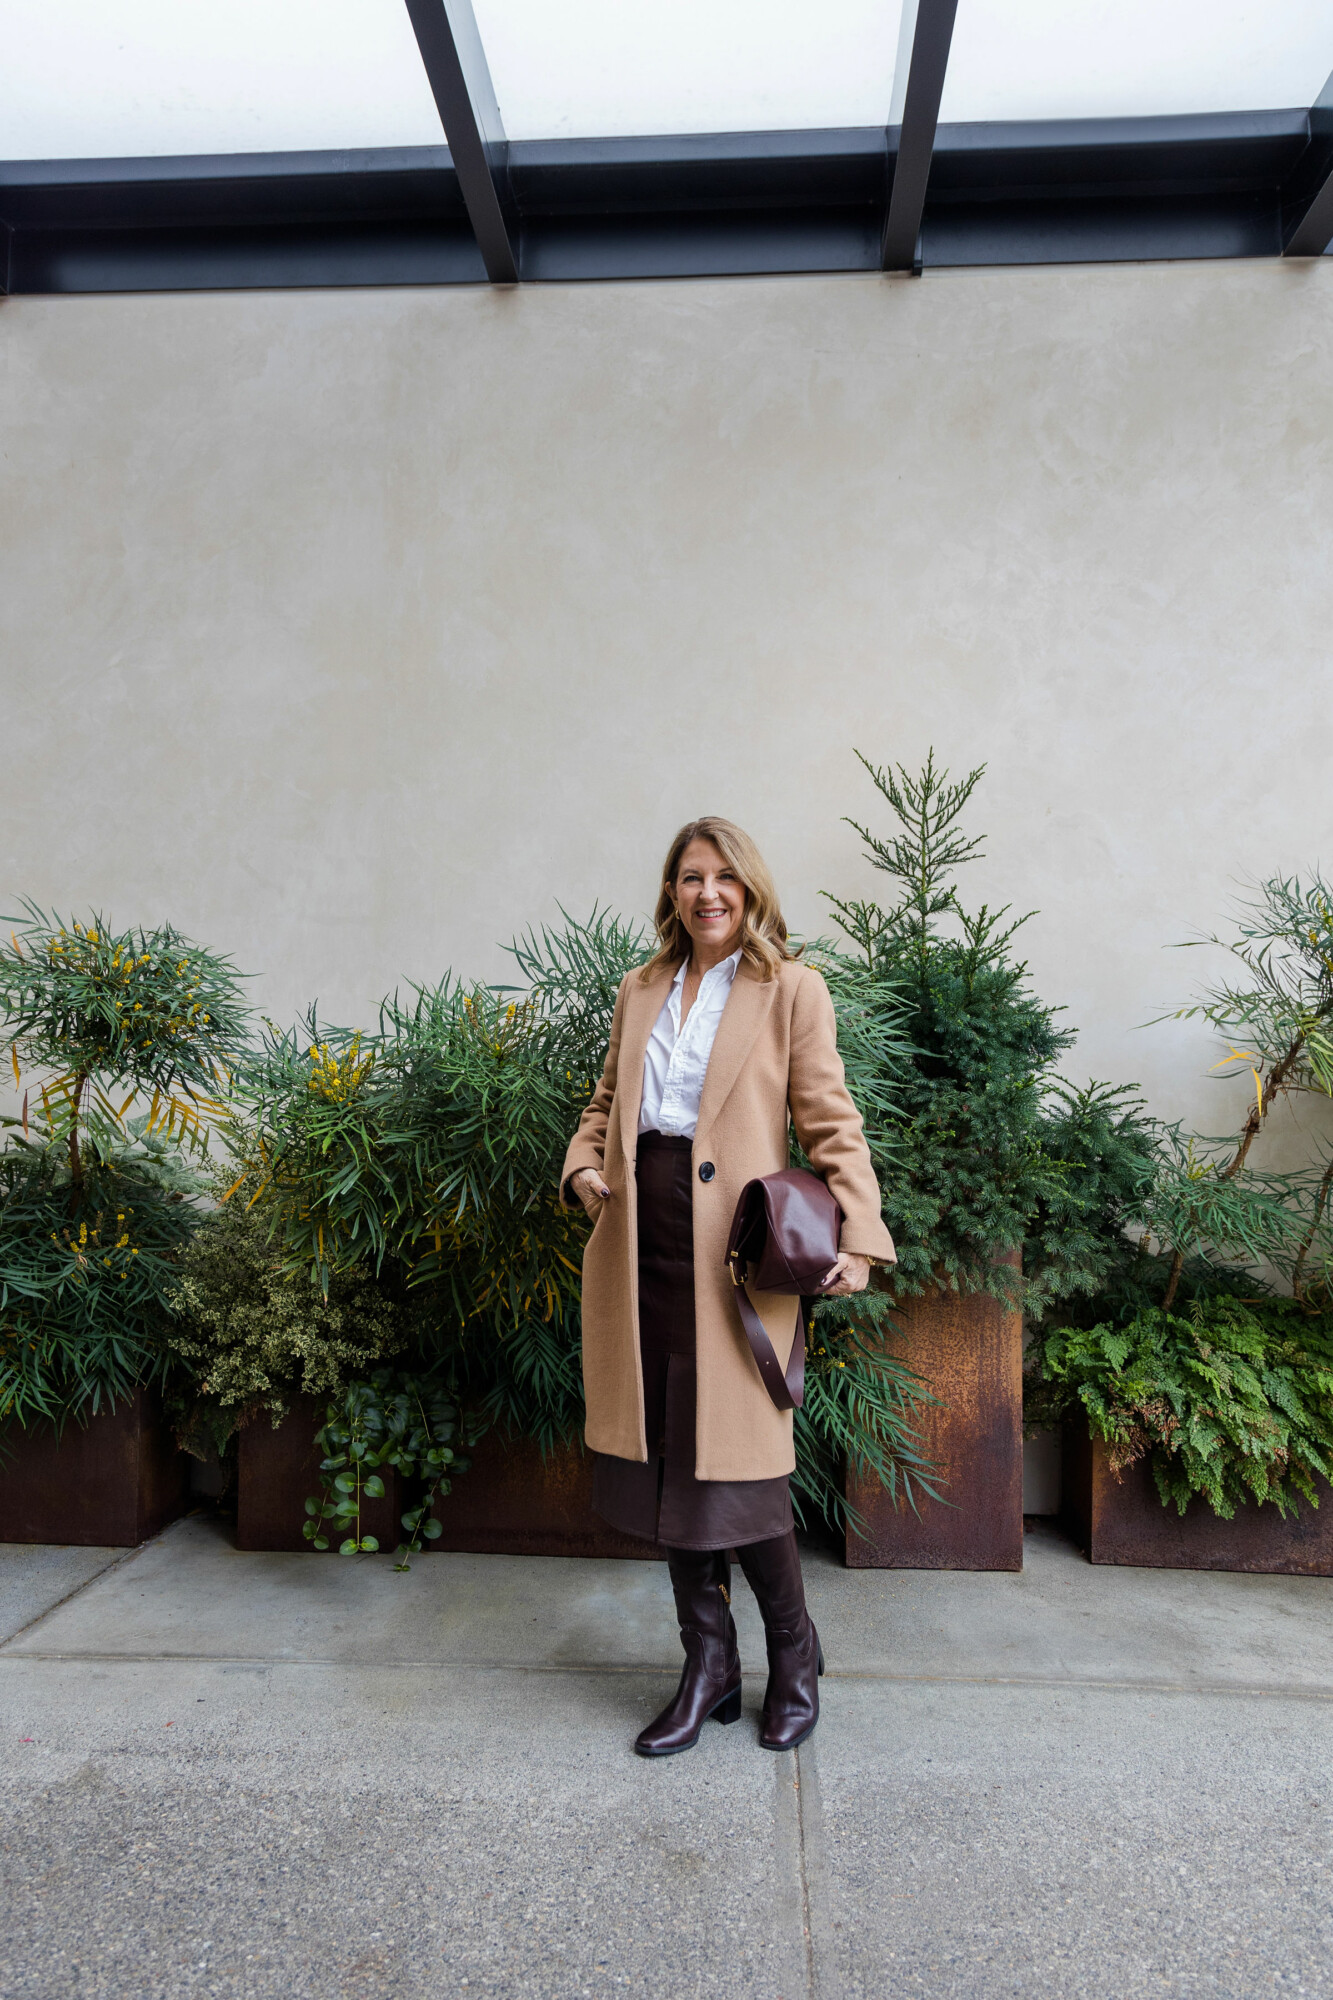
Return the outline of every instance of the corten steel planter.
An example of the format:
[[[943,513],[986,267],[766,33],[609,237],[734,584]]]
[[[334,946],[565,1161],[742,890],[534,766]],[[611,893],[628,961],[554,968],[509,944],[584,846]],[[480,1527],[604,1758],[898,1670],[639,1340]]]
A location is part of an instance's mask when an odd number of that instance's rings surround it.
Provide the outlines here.
[[[937,1465],[947,1505],[919,1496],[917,1514],[873,1480],[848,1475],[847,1497],[866,1519],[867,1539],[847,1530],[844,1556],[848,1567],[1019,1571],[1023,1562],[1022,1314],[981,1293],[962,1297],[937,1291],[902,1302],[897,1333],[886,1338],[885,1349],[911,1364],[943,1405],[922,1411],[920,1423],[923,1454]]]
[[[1118,1481],[1111,1471],[1106,1443],[1091,1436],[1084,1421],[1066,1426],[1062,1520],[1094,1564],[1322,1576],[1333,1576],[1333,1489],[1320,1481],[1320,1505],[1316,1510],[1301,1502],[1298,1516],[1284,1519],[1272,1504],[1241,1506],[1231,1521],[1220,1518],[1200,1498],[1191,1501],[1183,1517],[1173,1505],[1163,1508],[1146,1459],[1126,1468]]]
[[[263,1411],[240,1431],[238,1439],[236,1546],[247,1551],[310,1551],[313,1545],[303,1536],[306,1498],[319,1495],[320,1453],[314,1441],[327,1405],[324,1400],[304,1395],[295,1399],[284,1420],[276,1429]],[[376,1537],[382,1551],[392,1552],[402,1539],[401,1514],[407,1503],[401,1477],[387,1468],[380,1472],[387,1490],[384,1500],[362,1499],[361,1533]],[[336,1551],[345,1532],[326,1522],[331,1551]]]
[[[184,1513],[189,1503],[188,1461],[179,1451],[153,1397],[140,1388],[130,1400],[90,1418],[85,1426],[71,1419],[58,1437],[51,1426],[25,1430],[11,1425],[4,1432],[4,1456],[0,1458],[0,1542],[135,1547]]]
[[[439,1501],[435,1511],[443,1530],[441,1538],[425,1546],[436,1551],[564,1556],[659,1559],[660,1549],[613,1531],[591,1511],[592,1458],[575,1443],[558,1446],[544,1457],[534,1441],[491,1431],[468,1454],[470,1470],[453,1480],[451,1491]]]

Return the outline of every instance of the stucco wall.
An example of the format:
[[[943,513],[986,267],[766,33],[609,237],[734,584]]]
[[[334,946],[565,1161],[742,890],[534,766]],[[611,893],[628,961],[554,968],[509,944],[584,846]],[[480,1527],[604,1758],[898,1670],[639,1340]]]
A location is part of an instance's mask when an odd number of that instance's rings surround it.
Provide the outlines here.
[[[919,282],[845,278],[527,289],[19,299],[0,307],[3,768],[0,893],[147,922],[168,916],[258,973],[255,1000],[281,1018],[316,995],[330,1019],[358,1020],[397,978],[501,971],[497,940],[566,906],[645,907],[665,840],[683,816],[720,809],[750,827],[770,855],[796,927],[820,926],[819,888],[863,893],[873,882],[840,813],[875,814],[851,747],[915,765],[931,743],[954,769],[988,763],[972,824],[991,838],[967,892],[1038,909],[1026,945],[1040,987],[1082,1030],[1071,1072],[1144,1081],[1161,1110],[1231,1124],[1198,1029],[1136,1027],[1192,987],[1204,965],[1164,949],[1219,917],[1238,877],[1332,861],[1328,736],[1333,432],[1333,268],[1241,263],[931,274]]]

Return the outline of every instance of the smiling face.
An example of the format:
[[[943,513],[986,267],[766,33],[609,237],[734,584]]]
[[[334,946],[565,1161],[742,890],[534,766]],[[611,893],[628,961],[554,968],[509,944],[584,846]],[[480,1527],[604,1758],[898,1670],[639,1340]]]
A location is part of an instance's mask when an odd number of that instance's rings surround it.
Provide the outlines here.
[[[739,945],[746,903],[746,888],[712,841],[700,838],[690,842],[682,853],[672,888],[683,927],[691,939],[696,957],[706,964],[714,964],[729,956]]]

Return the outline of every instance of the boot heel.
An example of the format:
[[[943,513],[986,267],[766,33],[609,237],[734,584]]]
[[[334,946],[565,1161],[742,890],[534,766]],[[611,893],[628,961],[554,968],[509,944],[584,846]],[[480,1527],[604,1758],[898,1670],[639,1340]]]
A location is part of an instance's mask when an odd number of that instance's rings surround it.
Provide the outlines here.
[[[821,1644],[818,1647],[817,1672],[818,1676],[823,1676],[825,1671],[825,1663]]]
[[[724,1725],[732,1724],[740,1719],[742,1707],[742,1690],[738,1686],[712,1713],[715,1720]]]

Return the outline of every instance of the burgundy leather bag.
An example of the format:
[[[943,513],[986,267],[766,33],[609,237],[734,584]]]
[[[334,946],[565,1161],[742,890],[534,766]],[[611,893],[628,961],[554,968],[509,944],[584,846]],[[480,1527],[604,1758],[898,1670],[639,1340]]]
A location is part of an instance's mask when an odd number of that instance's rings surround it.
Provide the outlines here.
[[[753,1355],[773,1404],[780,1410],[799,1408],[804,1400],[804,1313],[785,1374],[760,1317],[744,1288],[749,1279],[758,1291],[799,1297],[819,1294],[838,1256],[842,1211],[822,1180],[805,1169],[786,1169],[749,1182],[740,1193],[725,1257],[736,1289],[736,1305]]]

